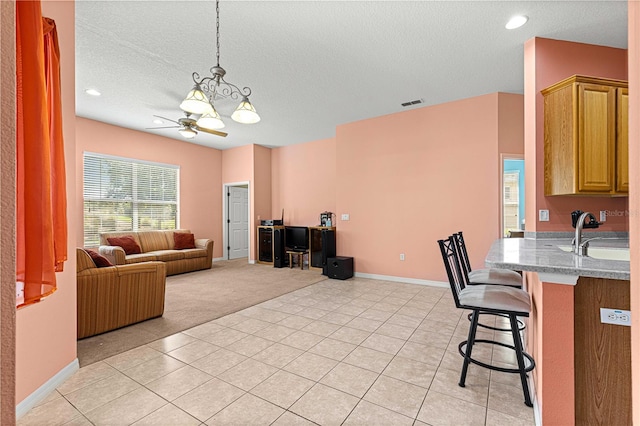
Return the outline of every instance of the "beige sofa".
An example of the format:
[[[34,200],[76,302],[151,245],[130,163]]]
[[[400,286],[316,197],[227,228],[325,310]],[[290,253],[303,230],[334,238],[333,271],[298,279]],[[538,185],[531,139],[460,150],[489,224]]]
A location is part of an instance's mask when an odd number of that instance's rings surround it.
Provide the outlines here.
[[[155,261],[128,265],[111,266],[98,268],[85,250],[77,248],[77,338],[80,339],[116,329],[152,318],[162,316],[164,311],[166,267],[164,263]]]
[[[115,265],[119,265],[153,261],[163,261],[166,265],[166,275],[172,275],[199,270],[212,268],[213,240],[207,239],[195,239],[196,249],[174,250],[174,232],[190,233],[190,230],[182,229],[181,230],[155,231],[141,231],[137,232],[129,231],[119,232],[101,233],[99,252]],[[109,245],[107,238],[123,236],[132,236],[140,247],[142,253],[127,255],[121,247]]]

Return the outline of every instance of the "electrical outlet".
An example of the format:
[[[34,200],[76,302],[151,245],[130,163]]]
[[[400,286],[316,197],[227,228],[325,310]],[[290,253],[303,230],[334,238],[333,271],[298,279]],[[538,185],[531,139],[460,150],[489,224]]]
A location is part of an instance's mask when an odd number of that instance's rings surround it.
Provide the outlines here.
[[[345,221],[349,221],[350,219],[350,215],[348,214],[342,214],[341,216],[341,220]]]
[[[403,261],[405,260],[405,255],[406,254],[402,253],[400,255],[400,260]]]
[[[600,211],[600,217],[599,221],[601,222],[605,222],[606,221],[607,213],[606,211]]]
[[[626,310],[622,310],[606,308],[600,308],[601,323],[619,325],[627,326],[631,326],[631,312]]]
[[[549,210],[541,210],[543,209],[539,210],[539,221],[549,221]]]

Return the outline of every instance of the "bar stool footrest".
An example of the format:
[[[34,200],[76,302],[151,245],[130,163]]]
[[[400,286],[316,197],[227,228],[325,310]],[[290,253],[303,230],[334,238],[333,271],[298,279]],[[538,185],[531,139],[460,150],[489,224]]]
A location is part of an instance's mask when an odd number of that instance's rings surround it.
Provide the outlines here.
[[[506,329],[491,326],[485,325],[479,322],[478,321],[478,326],[480,327],[497,331],[511,332],[511,328],[504,328]],[[509,318],[509,316],[505,314],[500,314],[489,312],[479,312],[482,314],[498,316],[506,318]],[[518,325],[518,331],[522,331],[525,330],[526,326],[520,319],[517,319]],[[471,322],[472,313],[469,313],[467,318]]]
[[[516,368],[508,368],[496,366],[482,362],[470,357],[469,360],[472,363],[480,366],[486,368],[497,371],[508,373],[515,373],[519,374],[521,373],[520,369]],[[516,350],[515,346],[496,341],[480,339],[474,341],[474,345],[477,343],[486,343],[498,345],[504,347],[511,349],[515,351]],[[525,367],[524,372],[526,373],[532,371],[535,367],[535,362],[531,356],[527,353],[523,351],[522,353],[529,365]],[[463,347],[466,347],[467,340],[460,342],[458,349],[463,358],[466,356]]]

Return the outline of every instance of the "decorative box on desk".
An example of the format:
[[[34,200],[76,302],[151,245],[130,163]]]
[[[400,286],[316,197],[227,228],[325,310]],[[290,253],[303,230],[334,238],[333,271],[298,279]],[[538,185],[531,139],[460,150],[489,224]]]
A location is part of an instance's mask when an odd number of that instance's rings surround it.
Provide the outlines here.
[[[348,257],[338,256],[336,257],[331,257],[327,259],[327,275],[329,278],[345,280],[353,277],[354,270],[353,263],[353,257]]]

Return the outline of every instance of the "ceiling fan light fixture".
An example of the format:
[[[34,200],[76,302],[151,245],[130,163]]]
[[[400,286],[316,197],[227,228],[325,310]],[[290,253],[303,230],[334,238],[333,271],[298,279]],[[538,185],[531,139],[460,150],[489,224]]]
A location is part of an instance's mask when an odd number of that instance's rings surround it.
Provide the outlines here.
[[[200,127],[208,129],[212,129],[215,130],[224,128],[225,126],[224,122],[221,120],[220,116],[216,110],[212,107],[209,109],[197,120],[196,124]]]
[[[202,114],[212,107],[207,97],[201,88],[199,84],[196,84],[192,90],[188,94],[185,98],[180,105],[181,109],[187,112],[195,114]]]
[[[178,131],[182,136],[188,139],[191,139],[195,137],[197,133],[192,129],[188,127],[183,127],[185,128],[180,128]]]
[[[251,103],[247,97],[243,97],[243,99],[240,104],[231,116],[234,121],[244,124],[253,124],[259,122],[261,118],[257,113],[254,106]]]

